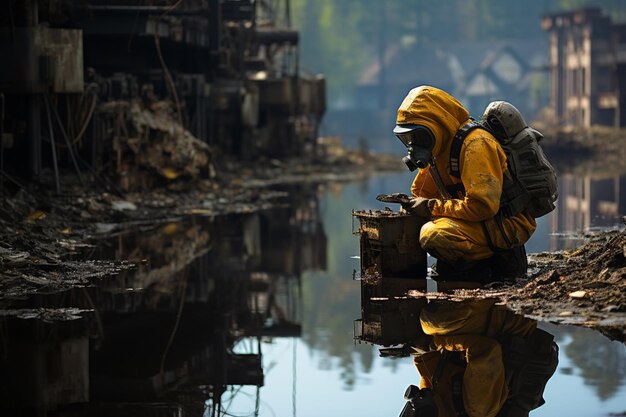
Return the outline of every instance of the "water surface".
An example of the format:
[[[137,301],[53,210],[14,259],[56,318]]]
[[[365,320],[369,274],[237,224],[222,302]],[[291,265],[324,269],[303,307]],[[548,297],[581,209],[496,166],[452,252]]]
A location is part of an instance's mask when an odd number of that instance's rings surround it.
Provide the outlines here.
[[[43,318],[26,320],[4,315],[0,320],[2,334],[1,415],[116,416],[130,415],[316,416],[379,416],[398,415],[403,405],[402,395],[406,386],[420,381],[411,359],[379,358],[377,347],[354,342],[353,320],[360,318],[360,283],[351,279],[354,270],[359,268],[357,237],[352,233],[351,209],[383,208],[375,199],[376,194],[406,191],[412,178],[408,172],[376,177],[362,183],[292,188],[287,207],[258,213],[217,218],[199,217],[124,234],[100,242],[90,256],[95,259],[128,259],[139,263],[138,269],[101,282],[98,286],[4,302],[2,307],[32,314],[32,309],[56,307]],[[626,411],[626,348],[586,329],[543,324],[560,345],[560,364],[545,392],[546,404],[531,414],[535,416],[605,416]],[[537,231],[527,246],[529,253],[572,248],[584,241],[580,232],[619,226],[626,198],[623,178],[579,178],[563,176],[558,210],[539,220]]]

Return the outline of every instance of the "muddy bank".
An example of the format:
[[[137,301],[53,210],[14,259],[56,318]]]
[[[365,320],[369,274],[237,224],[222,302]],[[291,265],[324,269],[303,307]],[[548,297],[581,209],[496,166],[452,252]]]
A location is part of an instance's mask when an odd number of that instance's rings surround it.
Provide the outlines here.
[[[559,173],[586,174],[593,173],[594,175],[621,174],[626,170],[626,129],[618,129],[601,126],[596,126],[589,128],[570,128],[542,130],[546,137],[541,141],[541,145],[546,154]]]
[[[552,253],[537,253],[529,256],[529,272],[527,278],[512,285],[492,285],[482,289],[451,291],[445,294],[439,293],[428,296],[448,298],[473,298],[493,297],[499,299],[516,312],[538,320],[561,324],[569,324],[591,328],[599,331],[612,340],[626,342],[626,229],[602,232],[588,236],[589,242],[575,250]]]
[[[288,193],[280,187],[296,183],[326,183],[359,180],[379,172],[403,169],[397,157],[352,151],[336,146],[316,159],[266,160],[247,165],[223,160],[216,162],[217,172],[212,179],[183,180],[179,178],[165,183],[162,187],[143,192],[106,191],[100,187],[94,177],[85,189],[70,175],[62,178],[64,195],[56,195],[51,184],[29,184],[21,188],[14,187],[13,191],[5,190],[0,205],[0,299],[14,299],[40,292],[53,292],[90,284],[98,280],[137,267],[136,263],[122,260],[90,260],[90,253],[98,240],[129,231],[148,231],[182,219],[200,216],[209,218],[234,214],[251,213],[287,205]]]

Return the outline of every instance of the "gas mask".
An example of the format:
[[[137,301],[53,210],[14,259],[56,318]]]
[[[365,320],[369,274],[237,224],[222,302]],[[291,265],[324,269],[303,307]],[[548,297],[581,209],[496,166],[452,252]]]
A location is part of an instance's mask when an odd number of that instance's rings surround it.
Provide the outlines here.
[[[409,385],[404,395],[404,399],[407,401],[399,417],[437,417],[438,411],[433,398],[433,393],[430,389],[426,388],[421,389],[414,385]]]
[[[402,160],[410,171],[426,168],[430,162],[435,141],[433,134],[427,127],[420,125],[396,125],[393,131],[397,138],[404,144],[407,149],[408,153]]]

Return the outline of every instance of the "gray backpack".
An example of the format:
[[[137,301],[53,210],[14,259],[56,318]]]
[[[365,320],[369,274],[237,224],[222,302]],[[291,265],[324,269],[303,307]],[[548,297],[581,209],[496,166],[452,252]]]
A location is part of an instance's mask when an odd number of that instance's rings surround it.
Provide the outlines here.
[[[450,158],[450,175],[460,178],[459,156],[464,139],[473,129],[480,128],[488,131],[499,141],[507,157],[508,170],[505,175],[499,213],[505,216],[515,216],[527,208],[533,217],[538,218],[554,210],[556,201],[558,197],[556,173],[543,152],[538,142],[543,138],[542,134],[531,127],[527,126],[520,112],[510,103],[503,101],[495,101],[488,105],[480,121],[473,121],[460,128],[453,139]]]

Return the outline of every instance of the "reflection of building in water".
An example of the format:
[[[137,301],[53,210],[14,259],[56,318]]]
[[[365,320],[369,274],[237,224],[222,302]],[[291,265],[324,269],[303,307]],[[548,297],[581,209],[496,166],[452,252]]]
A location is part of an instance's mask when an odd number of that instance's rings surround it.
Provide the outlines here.
[[[551,215],[551,230],[553,234],[559,232],[575,232],[585,230],[592,226],[597,227],[609,227],[615,225],[620,215],[626,212],[626,178],[617,176],[602,178],[597,178],[589,176],[580,177],[569,174],[564,174],[559,179],[559,199],[557,203],[557,208]],[[564,249],[564,242],[553,235],[551,235],[550,250]]]
[[[194,218],[186,222],[167,224],[147,232],[122,234],[99,248],[101,258],[131,259],[140,263],[136,270],[107,280],[97,287],[79,289],[10,304],[10,308],[55,307],[76,307],[95,310],[80,321],[44,323],[37,320],[4,319],[0,324],[5,338],[0,350],[0,376],[11,383],[0,387],[0,415],[45,415],[52,412],[64,415],[148,415],[152,416],[221,415],[221,397],[230,385],[263,386],[264,380],[260,339],[267,337],[296,337],[301,335],[300,298],[300,276],[304,270],[325,268],[325,239],[314,194],[300,192],[289,207],[257,213],[227,216],[214,219]],[[233,346],[247,337],[250,341],[246,354],[234,354]]]
[[[0,360],[0,377],[2,381],[0,388],[0,415],[42,415],[41,410],[52,410],[64,405],[89,401],[89,329],[85,320],[65,321],[59,312],[58,323],[50,324],[42,321],[3,317],[1,324],[3,339]],[[8,408],[12,413],[3,412]]]

